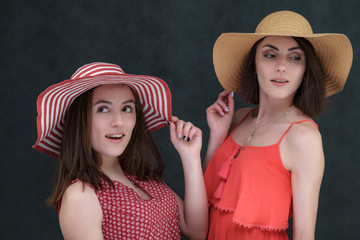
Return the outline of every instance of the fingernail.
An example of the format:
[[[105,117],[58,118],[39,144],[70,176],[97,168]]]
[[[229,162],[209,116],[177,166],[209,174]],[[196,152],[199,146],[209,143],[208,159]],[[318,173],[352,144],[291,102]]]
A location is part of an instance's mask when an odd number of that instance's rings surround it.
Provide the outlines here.
[[[187,138],[188,143],[190,140],[190,138]]]
[[[181,134],[179,133],[178,132],[177,136],[180,140],[181,137]]]
[[[186,140],[186,136],[184,136],[183,138],[184,142]]]
[[[234,97],[234,93],[235,92],[231,91],[231,96]]]
[[[229,108],[227,107],[225,109],[227,113],[229,110]]]

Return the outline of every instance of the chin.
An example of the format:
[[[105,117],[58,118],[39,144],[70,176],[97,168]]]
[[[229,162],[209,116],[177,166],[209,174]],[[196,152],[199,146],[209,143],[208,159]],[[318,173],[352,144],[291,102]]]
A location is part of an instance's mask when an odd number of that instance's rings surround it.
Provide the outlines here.
[[[102,159],[111,158],[117,158],[123,154],[124,150],[115,149],[115,150],[106,151],[102,151],[98,152],[102,158]]]
[[[282,91],[283,92],[278,92],[274,94],[270,95],[267,95],[270,97],[276,100],[282,100],[293,99],[295,95],[296,91],[295,93],[286,93]]]

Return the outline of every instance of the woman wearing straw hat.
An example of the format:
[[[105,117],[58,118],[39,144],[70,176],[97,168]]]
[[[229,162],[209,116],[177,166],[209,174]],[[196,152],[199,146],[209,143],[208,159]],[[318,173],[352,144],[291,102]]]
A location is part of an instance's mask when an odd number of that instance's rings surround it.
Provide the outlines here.
[[[350,70],[352,59],[352,47],[347,37],[341,34],[313,34],[311,26],[305,18],[298,14],[290,11],[279,11],[269,15],[262,20],[257,27],[255,33],[224,33],[216,41],[213,52],[214,66],[217,76],[225,91],[220,94],[216,102],[207,109],[207,118],[210,131],[209,141],[204,163],[206,170],[204,176],[207,193],[210,204],[210,222],[209,239],[289,239],[286,233],[289,217],[293,215],[293,239],[314,239],[319,192],[324,170],[324,157],[321,136],[313,119],[319,116],[323,109],[326,98],[342,90]],[[233,91],[241,93],[245,101],[259,106],[255,109],[243,108],[234,113]]]
[[[171,97],[169,88],[163,80],[149,76],[125,74],[118,65],[98,62],[86,65],[78,69],[70,79],[51,86],[39,95],[37,103],[38,115],[37,121],[38,139],[34,148],[44,153],[57,158],[58,162],[53,192],[48,201],[51,207],[58,209],[61,230],[65,239],[180,239],[180,232],[191,238],[205,238],[207,231],[207,220],[208,214],[206,194],[202,174],[200,156],[202,136],[201,131],[189,122],[185,122],[171,115]],[[170,125],[170,139],[181,157],[185,178],[185,199],[184,203],[162,180],[164,169],[163,162],[149,133],[168,124]]]

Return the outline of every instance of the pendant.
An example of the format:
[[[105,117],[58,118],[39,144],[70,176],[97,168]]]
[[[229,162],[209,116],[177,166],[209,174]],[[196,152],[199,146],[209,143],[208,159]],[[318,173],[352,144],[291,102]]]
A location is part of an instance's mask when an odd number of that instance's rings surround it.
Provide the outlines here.
[[[250,142],[251,138],[255,135],[255,130],[253,130],[248,138],[245,143],[245,144]]]

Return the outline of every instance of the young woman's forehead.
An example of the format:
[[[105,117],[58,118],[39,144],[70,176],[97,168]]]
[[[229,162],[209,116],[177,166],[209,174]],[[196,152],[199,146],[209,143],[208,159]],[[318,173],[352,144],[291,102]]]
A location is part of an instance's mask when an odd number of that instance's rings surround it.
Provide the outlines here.
[[[261,47],[268,44],[272,45],[276,47],[285,45],[287,47],[299,47],[299,45],[293,37],[287,36],[268,36],[261,40],[261,41],[258,46]]]
[[[93,94],[93,98],[95,98],[99,96],[109,96],[107,97],[114,96],[119,96],[117,97],[125,96],[127,97],[132,96],[133,99],[134,97],[134,95],[132,90],[129,86],[122,84],[105,84],[107,85],[102,85],[94,89]]]

